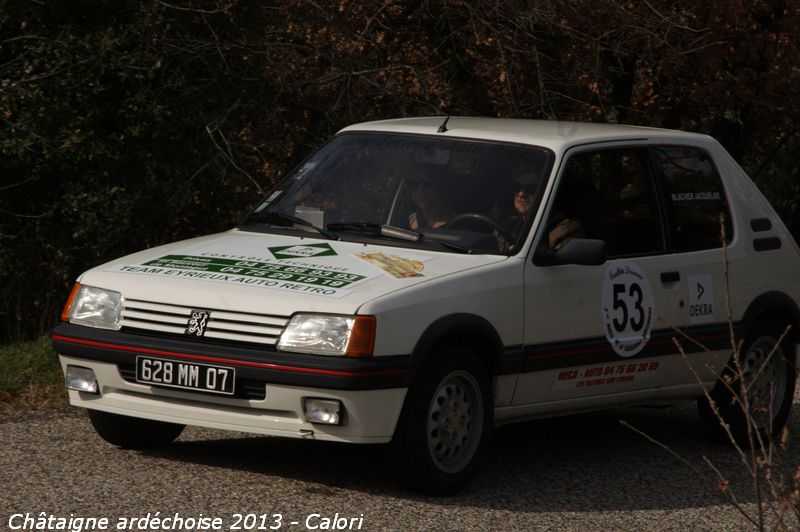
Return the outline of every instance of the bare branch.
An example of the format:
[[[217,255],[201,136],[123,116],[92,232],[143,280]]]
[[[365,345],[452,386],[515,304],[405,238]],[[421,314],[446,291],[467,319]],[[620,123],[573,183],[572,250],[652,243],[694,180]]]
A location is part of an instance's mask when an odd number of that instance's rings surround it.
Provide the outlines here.
[[[222,132],[218,129],[212,130],[210,126],[206,126],[206,130],[213,143],[231,165],[240,172],[255,186],[259,193],[263,195],[265,192],[256,180],[246,171],[237,164],[234,157],[230,144],[227,140]],[[219,144],[215,138],[215,133],[219,136],[222,142],[225,146],[224,148]]]
[[[724,477],[717,469],[712,467],[712,469],[717,475],[720,482],[718,485],[710,479],[700,470],[690,462],[668,446],[657,440],[623,420],[619,420],[620,424],[638,434],[665,451],[688,468],[704,483],[716,491],[722,494],[746,520],[755,525],[759,525],[744,509],[738,502],[736,498],[728,487],[728,482]]]
[[[30,177],[28,178],[23,180],[19,182],[8,185],[0,186],[0,191],[8,190],[14,188],[21,186],[27,183],[36,179],[35,177]]]
[[[0,212],[12,216],[19,218],[37,219],[44,218],[48,213],[37,214],[33,215],[29,214],[16,213],[5,209],[0,207]]]
[[[175,10],[179,11],[192,12],[202,14],[215,14],[222,13],[225,11],[223,9],[209,10],[194,8],[185,7],[169,4],[161,0],[157,0],[157,2],[165,7]]]

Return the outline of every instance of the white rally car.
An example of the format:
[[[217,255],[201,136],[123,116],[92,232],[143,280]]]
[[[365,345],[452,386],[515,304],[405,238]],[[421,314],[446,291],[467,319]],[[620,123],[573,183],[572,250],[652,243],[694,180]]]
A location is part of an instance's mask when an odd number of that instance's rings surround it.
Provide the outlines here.
[[[53,336],[73,405],[87,408],[94,427],[103,439],[127,449],[170,443],[186,424],[278,436],[358,443],[394,443],[403,477],[421,489],[440,494],[459,489],[476,471],[493,426],[521,420],[630,405],[698,400],[709,427],[722,430],[704,394],[708,391],[735,437],[745,441],[748,415],[763,434],[774,433],[784,424],[793,398],[800,294],[798,248],[780,220],[740,167],[711,137],[683,132],[625,126],[499,119],[433,117],[372,122],[345,128],[290,174],[239,226],[229,231],[153,248],[96,267],[80,275]],[[738,367],[747,385],[746,397],[730,401],[738,389],[719,378]],[[732,343],[742,346],[733,364]]]

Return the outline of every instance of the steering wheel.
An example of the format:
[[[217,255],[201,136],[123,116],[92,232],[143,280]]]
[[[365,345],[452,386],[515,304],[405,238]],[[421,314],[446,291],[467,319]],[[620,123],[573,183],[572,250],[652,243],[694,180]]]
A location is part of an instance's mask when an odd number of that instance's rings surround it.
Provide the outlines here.
[[[482,214],[473,212],[460,214],[448,221],[443,227],[451,229],[456,229],[460,226],[465,226],[470,225],[470,222],[477,222],[501,235],[507,242],[512,242],[515,240],[507,229],[503,228],[500,224],[487,216]]]

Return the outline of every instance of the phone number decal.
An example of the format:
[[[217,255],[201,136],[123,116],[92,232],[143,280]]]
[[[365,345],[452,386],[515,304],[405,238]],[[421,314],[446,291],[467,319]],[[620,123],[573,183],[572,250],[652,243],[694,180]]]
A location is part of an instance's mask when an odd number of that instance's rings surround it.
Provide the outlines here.
[[[181,255],[169,255],[164,257],[145,262],[144,266],[239,275],[251,277],[341,288],[362,280],[367,276],[351,273],[331,271],[298,266],[252,261],[243,261],[228,259]]]
[[[654,378],[660,367],[660,361],[612,364],[608,365],[564,370],[559,371],[553,386],[554,390],[574,388],[584,388],[605,385],[636,382]]]

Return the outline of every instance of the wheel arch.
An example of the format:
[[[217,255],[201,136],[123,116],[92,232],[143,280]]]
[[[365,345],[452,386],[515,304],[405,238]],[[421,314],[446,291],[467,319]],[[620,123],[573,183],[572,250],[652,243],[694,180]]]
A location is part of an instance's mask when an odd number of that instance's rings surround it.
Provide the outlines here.
[[[732,441],[737,445],[747,448],[754,443],[751,431],[764,432],[758,437],[767,439],[775,437],[784,426],[791,406],[794,393],[796,377],[796,345],[800,336],[797,329],[800,322],[800,310],[794,300],[788,294],[778,291],[770,291],[758,295],[748,306],[742,318],[736,325],[737,335],[743,335],[747,340],[741,353],[741,364],[728,363],[717,383],[708,396],[701,397],[698,403],[701,417],[714,438],[723,441]],[[744,378],[747,364],[745,360],[754,342],[758,341],[765,328],[769,331],[769,342],[782,332],[773,325],[782,326],[784,322],[793,327],[783,341],[792,343],[791,352],[783,354],[788,358],[790,363],[785,365],[787,384],[781,395],[781,402],[777,409],[769,408],[770,415],[775,414],[767,424],[755,423],[754,411],[746,412],[741,401],[734,398],[741,391],[750,395],[750,387],[736,390],[729,383]],[[773,395],[769,395],[769,400],[771,405]],[[764,357],[762,348],[762,356],[768,361],[768,355]]]
[[[472,314],[461,313],[444,316],[438,319],[429,325],[420,337],[413,350],[406,375],[404,384],[409,386],[415,381],[419,371],[426,361],[436,355],[437,348],[443,345],[454,346],[459,345],[470,349],[485,366],[490,377],[497,375],[500,369],[503,349],[503,344],[497,331],[485,318]]]
[[[740,322],[740,329],[743,333],[751,329],[756,322],[770,316],[783,319],[791,325],[792,329],[789,334],[789,339],[794,343],[800,342],[800,330],[798,330],[798,324],[800,324],[800,308],[797,304],[790,296],[783,292],[777,291],[770,291],[761,294],[754,299],[747,308]]]

